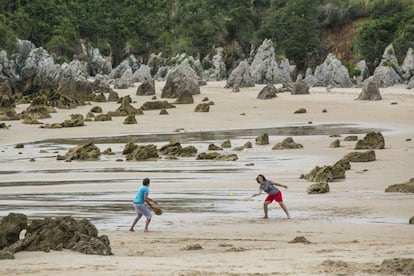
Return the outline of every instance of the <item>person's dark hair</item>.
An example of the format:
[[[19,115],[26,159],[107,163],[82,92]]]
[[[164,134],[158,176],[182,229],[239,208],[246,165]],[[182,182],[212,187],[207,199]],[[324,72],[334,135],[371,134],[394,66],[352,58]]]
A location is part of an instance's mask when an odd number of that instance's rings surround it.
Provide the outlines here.
[[[150,179],[148,178],[144,178],[142,184],[146,186],[150,184]]]
[[[260,174],[256,177],[256,180],[259,184],[260,182],[259,181],[259,177],[262,177],[265,182],[266,180],[266,179],[264,175]]]

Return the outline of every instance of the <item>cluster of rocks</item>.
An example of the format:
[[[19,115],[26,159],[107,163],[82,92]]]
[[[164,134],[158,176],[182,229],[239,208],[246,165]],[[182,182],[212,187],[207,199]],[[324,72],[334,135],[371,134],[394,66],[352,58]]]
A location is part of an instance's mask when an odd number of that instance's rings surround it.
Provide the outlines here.
[[[346,170],[352,169],[351,168],[350,162],[370,162],[376,160],[376,155],[374,149],[382,149],[385,147],[384,136],[379,132],[369,132],[362,139],[358,140],[354,148],[358,150],[365,149],[369,149],[364,152],[351,152],[342,157],[342,158],[333,165],[326,165],[321,167],[317,166],[308,173],[300,176],[301,179],[305,179],[316,183],[308,187],[307,192],[310,193],[324,193],[329,192],[329,184],[327,183],[339,179],[344,179]],[[357,136],[348,136],[345,140],[357,140]],[[339,140],[337,140],[338,144]]]
[[[41,251],[48,252],[51,250],[59,250],[68,249],[85,254],[104,255],[112,255],[109,238],[105,235],[98,236],[98,231],[94,225],[85,219],[77,220],[71,217],[49,218],[28,220],[27,215],[15,213],[11,213],[0,220],[0,259],[14,259],[14,253],[22,251]],[[21,238],[22,233],[25,233],[23,238]]]

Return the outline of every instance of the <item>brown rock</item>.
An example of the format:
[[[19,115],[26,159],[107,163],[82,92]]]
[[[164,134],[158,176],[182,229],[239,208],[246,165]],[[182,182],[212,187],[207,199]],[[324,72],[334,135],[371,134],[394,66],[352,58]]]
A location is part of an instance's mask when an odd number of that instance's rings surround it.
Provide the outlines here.
[[[158,158],[159,156],[158,151],[156,147],[156,145],[150,144],[148,145],[138,146],[134,149],[132,153],[128,154],[127,153],[126,159],[129,160],[134,160],[139,161]]]
[[[296,149],[303,148],[303,145],[298,143],[295,143],[292,137],[288,137],[283,140],[283,141],[276,144],[272,149],[275,150],[292,149]]]
[[[326,193],[330,191],[329,184],[326,182],[319,182],[314,184],[313,184],[308,187],[307,189],[307,193],[310,194],[315,194]]]
[[[68,160],[74,160],[91,161],[98,160],[101,154],[101,153],[99,149],[94,143],[91,142],[83,145],[79,145],[69,150],[67,154],[66,153],[67,159]]]
[[[361,149],[384,149],[385,145],[385,143],[383,135],[379,132],[370,132],[361,140],[360,140],[356,143],[355,148],[356,150]]]
[[[342,159],[346,161],[353,162],[368,162],[375,161],[376,159],[375,151],[374,150],[370,150],[362,153],[360,152],[352,152],[344,156]]]
[[[195,112],[209,112],[210,108],[210,105],[207,103],[201,103],[197,105],[195,109]]]
[[[414,193],[414,178],[411,178],[408,182],[400,184],[397,184],[391,185],[385,189],[385,192],[393,192],[410,193]]]
[[[257,145],[265,145],[269,144],[269,137],[267,133],[263,133],[256,137],[256,141],[255,139]]]

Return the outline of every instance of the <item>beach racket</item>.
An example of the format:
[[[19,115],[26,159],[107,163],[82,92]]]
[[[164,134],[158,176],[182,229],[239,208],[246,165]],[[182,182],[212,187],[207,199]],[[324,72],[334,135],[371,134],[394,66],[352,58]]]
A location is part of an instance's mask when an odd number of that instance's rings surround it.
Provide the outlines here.
[[[154,206],[151,204],[147,202],[147,203],[152,210],[156,215],[161,215],[163,212],[161,208]]]
[[[244,197],[243,201],[253,201],[254,199],[254,197],[253,196],[249,196],[245,198]]]

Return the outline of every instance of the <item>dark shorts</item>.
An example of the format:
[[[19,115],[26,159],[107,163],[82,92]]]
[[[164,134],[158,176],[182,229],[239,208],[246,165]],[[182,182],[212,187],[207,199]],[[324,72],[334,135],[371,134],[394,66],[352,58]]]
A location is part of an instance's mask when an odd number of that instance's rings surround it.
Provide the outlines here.
[[[275,194],[273,195],[268,195],[265,200],[267,202],[273,202],[273,200],[277,201],[278,202],[283,202],[282,195],[282,194],[280,191]]]

